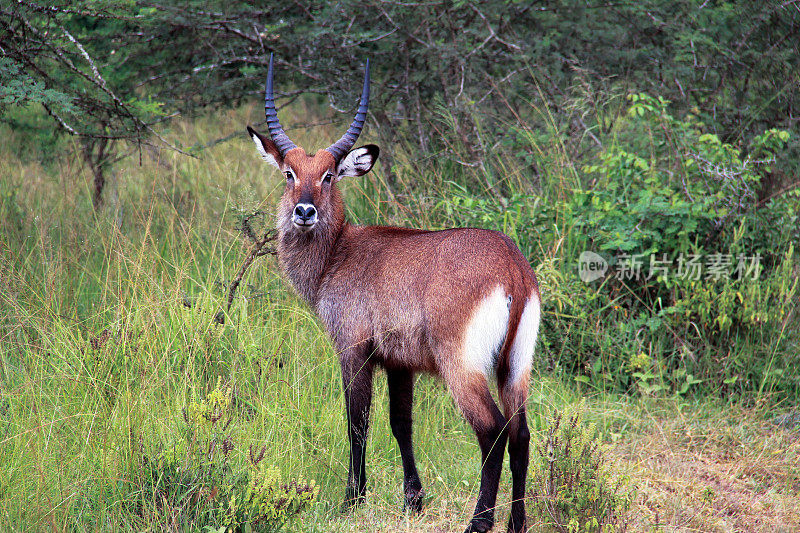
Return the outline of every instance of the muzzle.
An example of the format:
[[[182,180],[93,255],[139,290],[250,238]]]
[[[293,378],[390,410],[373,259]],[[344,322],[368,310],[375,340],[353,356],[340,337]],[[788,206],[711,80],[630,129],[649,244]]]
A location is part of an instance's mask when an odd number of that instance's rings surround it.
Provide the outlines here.
[[[318,220],[316,208],[313,204],[305,203],[298,203],[293,210],[292,221],[297,228],[304,232],[312,229]]]

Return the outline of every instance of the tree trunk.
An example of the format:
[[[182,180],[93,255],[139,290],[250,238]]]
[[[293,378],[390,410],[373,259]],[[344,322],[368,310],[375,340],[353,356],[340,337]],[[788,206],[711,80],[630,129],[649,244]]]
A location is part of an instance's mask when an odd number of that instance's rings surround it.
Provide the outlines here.
[[[106,182],[104,174],[103,167],[98,165],[92,168],[94,176],[93,185],[93,190],[92,203],[95,210],[99,209],[102,205],[103,201],[102,193]]]
[[[86,139],[83,143],[83,154],[84,160],[91,170],[93,175],[93,183],[92,204],[96,212],[103,204],[103,191],[106,183],[105,170],[110,144],[108,139]]]

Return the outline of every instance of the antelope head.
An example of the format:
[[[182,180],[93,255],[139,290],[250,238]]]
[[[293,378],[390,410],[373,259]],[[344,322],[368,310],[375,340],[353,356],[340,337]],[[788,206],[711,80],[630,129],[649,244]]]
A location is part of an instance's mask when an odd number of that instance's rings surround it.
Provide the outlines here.
[[[371,144],[352,149],[364,125],[369,101],[369,62],[367,62],[360,104],[354,119],[345,134],[332,145],[311,155],[291,141],[284,131],[278,119],[273,94],[273,61],[271,55],[266,83],[265,112],[269,136],[262,135],[248,125],[247,130],[262,158],[279,169],[285,175],[286,185],[278,211],[278,227],[285,234],[306,234],[322,226],[328,228],[343,223],[343,204],[335,183],[343,177],[364,175],[372,168],[379,154],[379,147]]]

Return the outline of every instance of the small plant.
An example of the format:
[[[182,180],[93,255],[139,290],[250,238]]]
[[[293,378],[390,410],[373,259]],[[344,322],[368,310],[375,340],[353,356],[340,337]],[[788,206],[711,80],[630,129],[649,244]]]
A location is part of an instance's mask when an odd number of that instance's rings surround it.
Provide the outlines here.
[[[239,467],[231,456],[236,447],[233,435],[233,388],[218,381],[217,387],[204,398],[190,403],[182,412],[186,427],[185,438],[152,454],[153,458],[143,454],[138,490],[141,503],[136,509],[138,515],[155,515],[164,524],[180,523],[192,528],[224,532],[247,531],[277,531],[294,519],[316,499],[319,490],[314,480],[285,479],[277,467],[261,465],[266,450],[264,446],[257,452],[250,447],[247,464]]]
[[[267,531],[276,531],[308,507],[317,497],[319,490],[314,480],[307,481],[302,478],[285,481],[276,467],[259,468],[257,463],[260,459],[251,460],[252,467],[248,475],[247,489],[231,491],[229,499],[222,510],[220,523],[231,531],[245,526],[260,527]]]
[[[538,455],[533,462],[535,484],[538,488],[534,493],[534,509],[538,512],[545,530],[567,533],[619,533],[627,530],[627,515],[634,493],[627,488],[627,478],[615,478],[604,468],[602,454],[592,425],[584,425],[578,412],[563,420],[561,414],[556,411],[547,434],[537,449]]]

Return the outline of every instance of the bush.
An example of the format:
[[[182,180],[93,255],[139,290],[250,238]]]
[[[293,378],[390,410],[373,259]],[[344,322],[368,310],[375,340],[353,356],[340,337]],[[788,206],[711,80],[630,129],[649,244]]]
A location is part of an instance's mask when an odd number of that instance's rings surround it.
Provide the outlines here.
[[[627,516],[634,494],[627,489],[627,480],[623,478],[614,479],[604,467],[602,454],[592,426],[584,426],[578,413],[570,415],[562,425],[562,415],[556,412],[543,440],[536,448],[538,453],[532,461],[534,483],[537,488],[534,494],[534,509],[539,515],[546,530],[568,533],[619,533],[627,530],[628,521]]]
[[[600,290],[626,312],[627,326],[621,322],[618,339],[631,355],[652,351],[653,346],[673,344],[672,352],[642,373],[623,373],[624,357],[605,363],[607,371],[651,392],[654,385],[642,376],[663,375],[656,387],[686,392],[684,376],[691,372],[717,387],[722,384],[760,390],[768,378],[791,388],[797,357],[778,358],[778,367],[785,376],[774,374],[775,350],[785,337],[787,321],[796,308],[797,283],[795,242],[800,238],[796,191],[765,202],[757,198],[760,179],[768,170],[790,134],[774,129],[757,136],[746,150],[721,141],[691,114],[679,120],[668,113],[666,100],[633,93],[625,118],[619,118],[615,140],[599,151],[597,163],[584,166],[584,172],[596,182],[591,189],[574,191],[566,206],[586,249],[604,253],[610,268]],[[745,358],[731,344],[746,346],[749,352]],[[773,345],[764,339],[779,339]]]
[[[217,387],[203,399],[191,402],[184,410],[185,438],[150,454],[142,454],[141,468],[137,476],[135,513],[141,516],[150,515],[148,523],[154,520],[165,525],[179,523],[196,529],[205,528],[212,531],[277,531],[293,520],[315,500],[319,490],[315,482],[301,478],[285,479],[275,466],[261,466],[265,448],[257,451],[250,447],[247,466],[239,469],[231,460],[231,452],[236,448],[232,425],[235,417],[232,408],[233,390],[230,385],[223,386],[218,383]]]
[[[505,147],[515,156],[499,155],[488,174],[516,174],[536,160],[535,175],[546,178],[538,191],[524,188],[522,180],[507,179],[502,197],[498,188],[480,190],[450,181],[435,211],[444,219],[440,225],[476,226],[503,230],[514,239],[539,273],[545,310],[540,351],[547,366],[595,388],[681,395],[704,389],[736,395],[775,390],[800,392],[800,359],[792,343],[797,343],[798,248],[793,244],[800,241],[800,191],[785,191],[770,198],[761,196],[763,178],[771,171],[790,137],[788,132],[770,128],[745,145],[723,142],[692,110],[680,117],[672,116],[668,100],[634,92],[624,99],[600,93],[601,109],[581,114],[598,142],[582,150],[582,156],[570,155],[559,124],[518,123]],[[608,269],[594,281],[579,278],[580,257],[586,250],[600,255]]]

